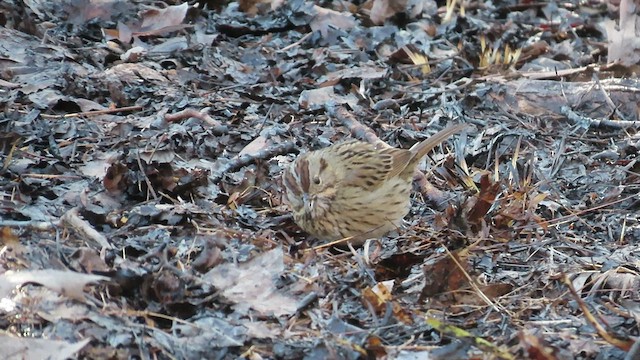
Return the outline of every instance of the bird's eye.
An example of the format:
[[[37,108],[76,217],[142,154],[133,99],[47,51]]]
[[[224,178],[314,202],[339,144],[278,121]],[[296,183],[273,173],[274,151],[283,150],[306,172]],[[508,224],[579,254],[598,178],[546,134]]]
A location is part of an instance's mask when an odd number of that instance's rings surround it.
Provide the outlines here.
[[[319,185],[320,185],[321,181],[320,177],[318,176],[314,176],[313,179],[314,184]]]

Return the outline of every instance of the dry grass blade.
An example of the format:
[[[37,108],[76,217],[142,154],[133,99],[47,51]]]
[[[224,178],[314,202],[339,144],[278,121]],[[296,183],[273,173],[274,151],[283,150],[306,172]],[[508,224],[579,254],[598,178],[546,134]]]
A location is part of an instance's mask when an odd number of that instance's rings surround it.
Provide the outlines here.
[[[562,280],[564,284],[568,287],[574,299],[578,304],[583,312],[588,322],[595,328],[597,333],[605,340],[609,343],[625,351],[629,351],[634,343],[631,339],[620,339],[616,334],[609,333],[601,324],[589,309],[587,305],[576,291],[567,275],[563,275]]]

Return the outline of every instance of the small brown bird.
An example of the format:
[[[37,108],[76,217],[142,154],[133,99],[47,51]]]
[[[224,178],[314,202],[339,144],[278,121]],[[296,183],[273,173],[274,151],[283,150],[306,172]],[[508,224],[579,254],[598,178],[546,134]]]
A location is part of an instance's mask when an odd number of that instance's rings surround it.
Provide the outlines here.
[[[323,241],[330,241],[351,237],[350,241],[355,244],[361,243],[366,239],[379,237],[401,226],[403,217],[410,211],[410,194],[414,172],[418,163],[429,151],[452,135],[466,128],[465,123],[448,127],[414,146],[410,150],[393,148],[377,149],[374,145],[361,141],[351,140],[298,156],[283,173],[283,183],[286,190],[285,198],[292,210],[295,222],[305,231]]]

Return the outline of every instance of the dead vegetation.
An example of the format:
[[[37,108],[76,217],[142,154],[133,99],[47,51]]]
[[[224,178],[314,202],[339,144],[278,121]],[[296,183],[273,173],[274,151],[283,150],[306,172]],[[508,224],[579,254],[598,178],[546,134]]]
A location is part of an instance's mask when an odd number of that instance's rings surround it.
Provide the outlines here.
[[[68,0],[60,2],[8,0],[0,3],[0,144],[2,167],[0,182],[0,346],[8,359],[92,359],[369,358],[638,359],[639,276],[638,125],[640,42],[636,5],[630,1],[565,3],[388,1],[316,2],[301,0],[180,3],[167,2]],[[279,174],[299,152],[320,148],[351,137],[407,148],[450,123],[471,123],[469,130],[435,150],[417,181],[405,227],[385,238],[369,240],[362,248],[335,248],[315,242],[294,224],[283,202]]]

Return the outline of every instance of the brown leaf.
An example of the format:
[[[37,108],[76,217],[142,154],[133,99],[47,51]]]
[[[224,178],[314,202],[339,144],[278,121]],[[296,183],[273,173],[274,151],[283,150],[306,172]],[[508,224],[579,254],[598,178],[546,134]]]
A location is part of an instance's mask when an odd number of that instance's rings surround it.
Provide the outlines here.
[[[556,349],[552,347],[545,341],[541,338],[535,335],[531,334],[526,331],[521,331],[517,334],[520,341],[520,345],[524,348],[528,356],[527,359],[538,360],[554,360],[558,358],[555,355]]]
[[[128,186],[128,168],[123,164],[119,163],[115,163],[108,168],[105,176],[103,180],[103,184],[105,188],[110,194],[115,195],[120,194],[125,191]]]
[[[408,3],[408,0],[374,0],[373,3],[370,14],[370,18],[373,23],[377,25],[382,25],[388,18],[392,17],[398,13],[404,11]]]
[[[19,237],[14,234],[12,229],[9,227],[1,227],[0,230],[0,243],[6,246],[12,246],[19,245]]]
[[[426,263],[423,268],[425,276],[425,285],[421,293],[421,298],[430,297],[446,292],[468,287],[468,281],[464,271],[460,268],[459,264],[466,266],[467,262],[464,258],[460,256],[461,252],[453,253],[455,260],[448,255],[443,255]]]
[[[183,4],[173,6],[169,6],[163,9],[159,9],[159,8],[147,10],[141,14],[143,21],[139,30],[141,32],[148,34],[152,33],[156,34],[160,33],[164,30],[169,30],[173,31],[179,25],[183,22],[189,7],[188,2],[181,3]]]
[[[500,183],[492,183],[488,174],[483,174],[481,178],[480,192],[477,196],[477,200],[476,202],[469,212],[468,217],[468,221],[477,225],[480,221],[487,213],[493,204],[500,189]]]

